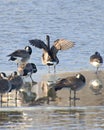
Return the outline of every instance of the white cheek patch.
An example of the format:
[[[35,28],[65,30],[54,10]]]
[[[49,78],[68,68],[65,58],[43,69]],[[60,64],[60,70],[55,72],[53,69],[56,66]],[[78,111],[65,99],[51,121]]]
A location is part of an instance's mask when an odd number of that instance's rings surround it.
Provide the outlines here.
[[[4,76],[1,72],[1,77],[4,78]]]
[[[79,79],[80,78],[80,74],[77,74],[76,77],[77,78]]]
[[[25,50],[28,51],[29,51],[29,47],[26,47]]]

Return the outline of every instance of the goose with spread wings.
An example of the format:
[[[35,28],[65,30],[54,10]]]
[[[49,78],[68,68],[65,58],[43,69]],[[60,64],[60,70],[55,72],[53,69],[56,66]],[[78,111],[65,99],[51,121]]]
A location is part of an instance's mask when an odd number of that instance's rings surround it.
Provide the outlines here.
[[[66,50],[73,47],[75,44],[76,43],[63,39],[57,39],[52,46],[51,48],[50,45],[50,36],[48,35],[46,35],[46,39],[47,43],[46,45],[45,42],[41,40],[37,39],[31,40],[29,40],[30,44],[40,49],[43,49],[42,62],[44,65],[52,66],[53,64],[54,68],[54,72],[56,72],[56,66],[59,62],[59,60],[57,56],[58,51],[61,50]],[[50,70],[49,71],[50,73]]]

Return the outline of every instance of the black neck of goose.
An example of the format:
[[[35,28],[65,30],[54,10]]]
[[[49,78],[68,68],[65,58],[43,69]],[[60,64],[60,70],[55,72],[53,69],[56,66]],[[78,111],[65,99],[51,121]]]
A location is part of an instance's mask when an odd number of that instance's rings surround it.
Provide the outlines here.
[[[48,34],[46,37],[48,49],[50,50],[50,38]]]

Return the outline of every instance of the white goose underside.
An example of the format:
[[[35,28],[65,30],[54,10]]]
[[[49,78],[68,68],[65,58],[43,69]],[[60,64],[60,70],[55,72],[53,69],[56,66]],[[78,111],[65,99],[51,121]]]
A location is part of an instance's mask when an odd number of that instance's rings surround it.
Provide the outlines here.
[[[56,65],[58,63],[54,62],[48,61],[47,62],[46,64],[51,66],[52,65]]]
[[[93,66],[98,67],[99,67],[103,64],[98,62],[94,61],[96,62],[90,62]]]
[[[13,57],[17,59],[14,61],[18,64],[27,63],[27,61],[30,59],[28,58],[23,59],[22,57],[21,57]]]
[[[51,65],[49,66],[53,65],[56,65],[58,63],[54,61],[50,61],[49,58],[50,60],[48,53],[44,53],[44,56],[43,54],[41,61],[42,59],[42,64],[45,65]]]

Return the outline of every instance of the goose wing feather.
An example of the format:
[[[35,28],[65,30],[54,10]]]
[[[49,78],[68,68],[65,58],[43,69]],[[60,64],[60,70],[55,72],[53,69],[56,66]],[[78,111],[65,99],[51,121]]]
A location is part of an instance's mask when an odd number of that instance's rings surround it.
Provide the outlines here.
[[[38,39],[33,39],[35,40],[29,40],[29,41],[31,45],[36,47],[40,49],[45,49],[43,50],[48,51],[48,47],[47,46],[43,41]]]
[[[17,50],[12,53],[6,56],[20,57],[27,57],[25,56],[30,55],[24,50],[19,50],[21,49]]]
[[[55,56],[59,50],[66,50],[73,47],[75,44],[76,43],[63,39],[56,39],[58,40],[54,41],[54,43],[52,47],[51,46],[51,51]]]

